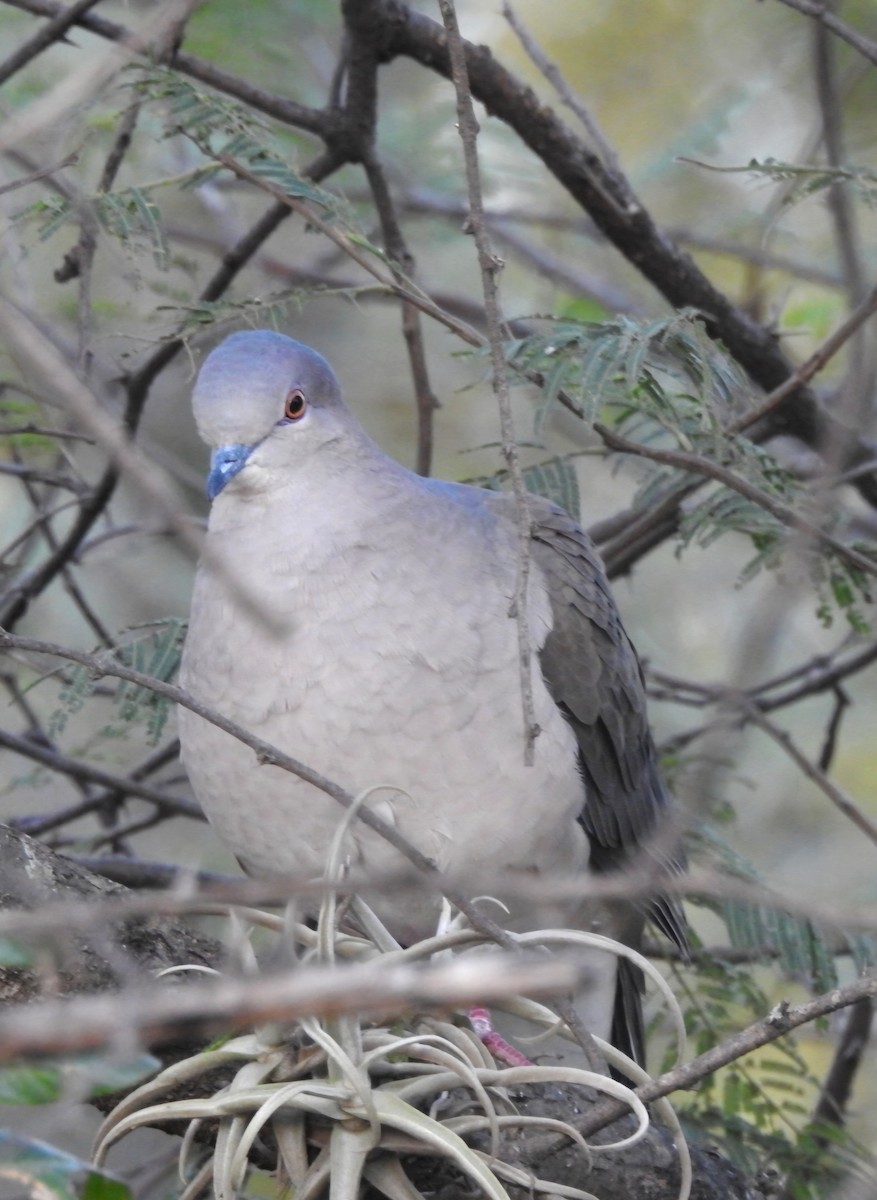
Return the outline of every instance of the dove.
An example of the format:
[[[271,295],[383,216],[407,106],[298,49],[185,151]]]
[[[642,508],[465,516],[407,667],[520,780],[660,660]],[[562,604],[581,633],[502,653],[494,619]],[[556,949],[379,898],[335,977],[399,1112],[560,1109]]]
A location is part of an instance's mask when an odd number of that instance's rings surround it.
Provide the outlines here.
[[[526,761],[518,628],[514,612],[521,514],[512,494],[419,476],[379,449],[347,406],[332,368],[317,351],[280,333],[264,330],[233,333],[206,357],[193,390],[193,410],[200,436],[210,446],[208,554],[197,570],[180,680],[194,696],[357,795],[382,784],[365,802],[470,895],[508,895],[512,927],[532,930],[557,921],[639,943],[644,920],[642,905],[567,901],[544,907],[532,901],[534,881],[607,875],[648,850],[670,809],[649,728],[642,674],[593,543],[569,514],[543,498],[529,495],[528,654],[537,737]],[[334,799],[306,781],[258,760],[250,748],[190,711],[179,711],[182,759],[204,813],[248,873],[268,879],[320,879],[344,812]],[[638,972],[608,953],[595,953],[588,991],[578,1006],[590,1030],[642,1061],[643,1044]],[[368,899],[395,938],[406,944],[434,932],[438,900],[427,886],[415,892],[390,888]],[[397,876],[405,860],[380,835],[354,820],[344,844],[352,866],[376,881]],[[684,926],[675,902],[656,897],[650,915],[683,946]],[[227,581],[230,572],[259,603],[244,606]],[[516,882],[528,884],[529,901],[514,900]]]

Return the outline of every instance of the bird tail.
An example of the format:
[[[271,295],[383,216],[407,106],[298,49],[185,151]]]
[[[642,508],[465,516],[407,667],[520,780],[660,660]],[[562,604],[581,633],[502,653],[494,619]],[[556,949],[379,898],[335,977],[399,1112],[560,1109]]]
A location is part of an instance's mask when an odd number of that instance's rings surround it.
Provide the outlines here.
[[[645,1066],[645,1035],[643,1013],[644,976],[642,971],[627,959],[619,956],[610,1040],[613,1046],[642,1066]],[[611,1074],[627,1083],[626,1078],[613,1070]]]

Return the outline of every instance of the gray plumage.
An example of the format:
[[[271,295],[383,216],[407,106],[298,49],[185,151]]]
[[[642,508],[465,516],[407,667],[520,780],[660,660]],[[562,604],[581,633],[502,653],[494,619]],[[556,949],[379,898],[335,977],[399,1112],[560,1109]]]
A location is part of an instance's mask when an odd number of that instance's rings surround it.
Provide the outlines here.
[[[536,720],[541,729],[532,766],[525,766],[516,627],[510,615],[517,559],[517,509],[510,495],[418,477],[377,448],[346,408],[330,366],[316,352],[279,334],[264,331],[233,334],[206,358],[192,400],[200,434],[214,449],[208,487],[213,499],[208,538],[228,570],[241,576],[283,628],[281,633],[236,605],[220,577],[202,566],[197,575],[181,680],[195,695],[356,793],[381,782],[402,790],[378,793],[371,806],[471,893],[514,891],[514,877],[614,870],[650,840],[667,805],[649,732],[640,669],[591,541],[566,513],[538,497],[531,498],[532,550],[528,606]],[[275,768],[258,766],[251,751],[187,711],[179,713],[184,763],[208,816],[248,870],[258,875],[319,875],[342,810],[325,794]],[[603,967],[585,1012],[595,1032],[642,1058],[636,974],[600,955]],[[435,898],[388,895],[377,907],[397,937],[406,940],[429,933],[435,918]],[[629,904],[602,911],[573,906],[551,916],[637,941],[643,917]],[[400,860],[375,834],[358,825],[352,833],[353,854],[370,872],[394,871]],[[685,941],[676,907],[658,900],[653,915],[672,937]],[[539,927],[546,917],[517,909],[512,920],[520,927]]]

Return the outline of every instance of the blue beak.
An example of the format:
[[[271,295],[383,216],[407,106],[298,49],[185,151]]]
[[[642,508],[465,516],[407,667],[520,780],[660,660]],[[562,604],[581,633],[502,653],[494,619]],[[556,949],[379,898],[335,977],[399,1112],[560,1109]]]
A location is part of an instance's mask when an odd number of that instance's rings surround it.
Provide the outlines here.
[[[214,451],[211,457],[210,469],[207,479],[206,489],[209,498],[212,502],[231,479],[242,470],[255,446],[237,443],[233,443],[221,447]]]

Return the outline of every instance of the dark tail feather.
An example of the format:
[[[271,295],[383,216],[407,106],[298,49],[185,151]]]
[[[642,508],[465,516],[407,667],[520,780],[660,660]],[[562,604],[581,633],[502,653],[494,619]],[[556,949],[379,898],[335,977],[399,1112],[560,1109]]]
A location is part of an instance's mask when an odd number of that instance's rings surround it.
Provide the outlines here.
[[[642,971],[627,959],[619,957],[610,1041],[613,1045],[640,1065],[645,1066],[645,1037],[642,1001],[644,990],[644,977]],[[629,1082],[623,1074],[612,1069],[613,1077]]]

